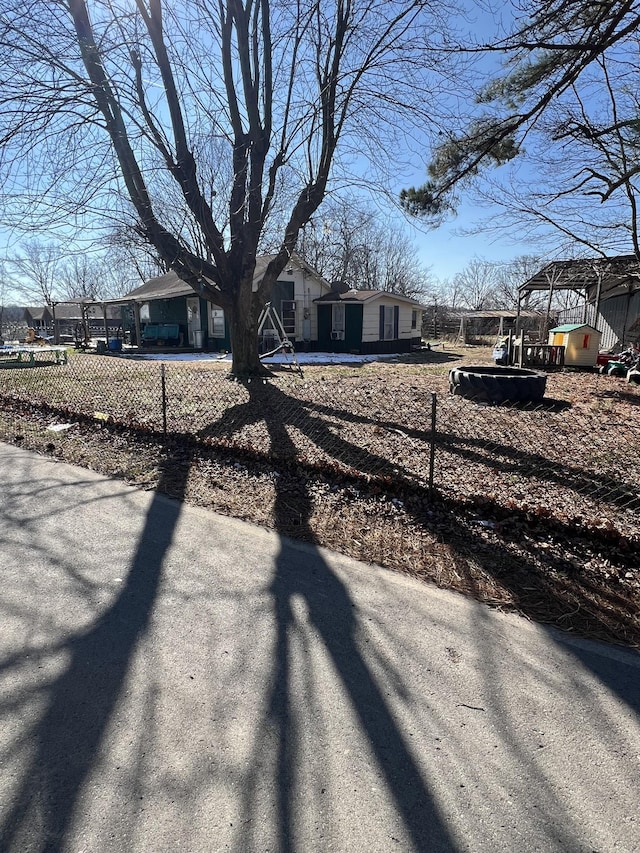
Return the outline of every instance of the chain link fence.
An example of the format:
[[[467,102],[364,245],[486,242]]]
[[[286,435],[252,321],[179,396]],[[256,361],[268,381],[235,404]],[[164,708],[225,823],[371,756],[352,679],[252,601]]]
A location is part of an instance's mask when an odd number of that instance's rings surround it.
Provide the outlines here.
[[[447,486],[449,494],[465,499],[482,495],[507,507],[517,507],[535,515],[555,516],[565,521],[606,525],[614,516],[629,528],[640,529],[637,518],[640,505],[640,394],[619,382],[621,389],[609,397],[612,382],[601,382],[600,395],[580,397],[581,374],[573,374],[578,392],[575,402],[547,399],[537,405],[501,406],[478,405],[458,397],[440,396],[438,402],[437,483]]]
[[[446,372],[399,365],[374,371],[349,367],[315,367],[302,375],[282,370],[270,381],[236,382],[229,378],[228,365],[213,361],[161,362],[72,353],[66,366],[39,360],[31,367],[0,369],[0,438],[41,448],[43,434],[61,433],[76,422],[90,429],[111,426],[156,438],[175,437],[246,460],[269,460],[302,467],[310,476],[342,476],[399,494],[420,492],[462,502],[489,500],[507,511],[511,508],[542,517],[555,516],[567,523],[613,524],[637,535],[640,504],[640,389],[617,379],[577,373],[549,383],[545,400],[537,405],[499,406],[482,405],[449,394]]]

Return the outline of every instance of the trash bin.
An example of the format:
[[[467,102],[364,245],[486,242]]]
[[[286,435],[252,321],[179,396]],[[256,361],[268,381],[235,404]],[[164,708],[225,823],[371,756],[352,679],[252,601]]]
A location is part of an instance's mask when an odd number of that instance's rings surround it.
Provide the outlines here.
[[[122,339],[111,339],[109,342],[109,352],[120,352],[122,349]]]
[[[102,340],[98,340],[96,343],[96,350],[97,354],[105,354],[107,348],[106,346],[106,342]]]
[[[203,330],[196,330],[193,332],[194,348],[199,349],[203,348]]]

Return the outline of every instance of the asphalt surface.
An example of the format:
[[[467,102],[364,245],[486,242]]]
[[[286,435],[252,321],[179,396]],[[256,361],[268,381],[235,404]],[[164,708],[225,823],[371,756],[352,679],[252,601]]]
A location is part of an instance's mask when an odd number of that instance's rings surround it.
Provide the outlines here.
[[[0,443],[0,850],[90,853],[97,851],[287,851],[640,851],[640,657],[633,652],[577,640],[377,568],[75,468]]]

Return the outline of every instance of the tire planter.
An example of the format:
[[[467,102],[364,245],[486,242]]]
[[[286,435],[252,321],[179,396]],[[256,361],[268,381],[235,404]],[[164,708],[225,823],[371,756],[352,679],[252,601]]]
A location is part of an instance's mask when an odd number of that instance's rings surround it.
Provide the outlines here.
[[[452,368],[449,373],[450,392],[480,402],[498,403],[509,402],[527,402],[540,401],[544,396],[547,378],[546,374],[523,368],[491,366],[467,366],[463,368]]]

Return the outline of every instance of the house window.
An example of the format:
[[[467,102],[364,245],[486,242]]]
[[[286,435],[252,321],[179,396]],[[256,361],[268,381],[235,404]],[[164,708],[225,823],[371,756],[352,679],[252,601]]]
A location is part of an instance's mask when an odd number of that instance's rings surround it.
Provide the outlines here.
[[[394,306],[383,306],[383,327],[382,329],[383,333],[382,340],[394,340]]]
[[[141,322],[145,323],[150,322],[150,307],[148,302],[140,304],[139,313],[139,317]]]
[[[583,348],[588,349],[589,347],[590,334],[585,334],[583,340]]]
[[[342,303],[337,303],[332,305],[332,333],[344,333],[345,329],[345,305]]]
[[[412,331],[417,329],[418,319],[418,311],[416,310],[412,310],[411,323],[411,327]]]
[[[225,338],[225,321],[223,309],[210,304],[209,309],[209,320],[210,336],[214,338]]]
[[[295,337],[296,329],[296,303],[292,300],[281,300],[281,318],[284,331],[289,338]]]

